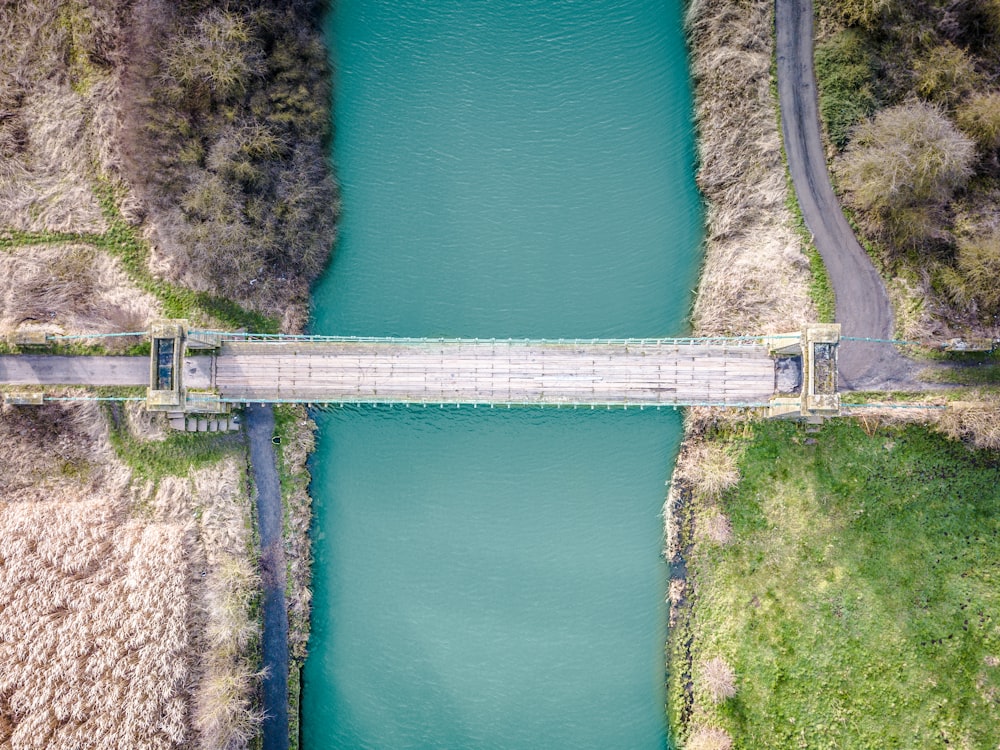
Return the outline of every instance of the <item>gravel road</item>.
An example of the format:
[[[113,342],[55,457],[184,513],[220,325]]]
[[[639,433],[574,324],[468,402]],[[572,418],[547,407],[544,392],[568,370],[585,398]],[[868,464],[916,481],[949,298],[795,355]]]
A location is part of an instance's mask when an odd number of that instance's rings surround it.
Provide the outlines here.
[[[892,309],[881,278],[846,220],[831,185],[820,134],[817,93],[813,63],[813,9],[811,0],[775,0],[778,87],[784,142],[789,169],[804,219],[814,237],[814,243],[822,257],[836,295],[836,320],[842,324],[842,335],[886,339],[894,338]],[[866,390],[915,387],[915,372],[923,367],[902,356],[892,346],[857,342],[842,342],[839,356],[840,387],[847,390]]]

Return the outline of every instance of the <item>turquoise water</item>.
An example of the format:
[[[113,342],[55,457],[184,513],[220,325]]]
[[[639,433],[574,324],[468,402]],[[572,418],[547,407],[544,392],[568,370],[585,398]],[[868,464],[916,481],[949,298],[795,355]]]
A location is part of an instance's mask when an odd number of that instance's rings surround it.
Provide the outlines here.
[[[690,96],[679,3],[645,0],[535,1],[435,0],[339,0],[327,24],[337,72],[335,159],[343,189],[342,234],[335,261],[315,294],[314,331],[337,334],[490,337],[652,336],[682,333],[696,276],[701,219],[694,182]],[[662,748],[666,743],[663,707],[666,569],[660,557],[664,485],[681,431],[677,412],[379,408],[342,409],[324,415],[313,469],[316,506],[313,635],[304,677],[303,734],[306,748]]]

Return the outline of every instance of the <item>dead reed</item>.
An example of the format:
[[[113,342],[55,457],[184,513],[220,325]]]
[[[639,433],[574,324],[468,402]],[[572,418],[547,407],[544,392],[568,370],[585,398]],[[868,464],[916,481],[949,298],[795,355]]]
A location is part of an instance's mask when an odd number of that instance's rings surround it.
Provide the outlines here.
[[[788,195],[770,73],[772,53],[772,3],[761,0],[741,4],[732,0],[697,0],[689,5],[687,24],[694,79],[700,163],[698,182],[708,204],[705,260],[694,310],[694,326],[700,334],[740,334],[770,330],[795,330],[816,316],[808,294],[809,268],[787,206]]]
[[[99,84],[111,75],[116,57],[114,49],[120,34],[117,9],[121,0],[99,0],[85,4],[58,0],[31,0],[0,8],[0,108],[4,116],[0,120],[0,225],[28,231],[65,231],[102,232],[106,227],[90,181],[94,153],[99,150],[93,130],[96,103],[107,99],[107,92]]]
[[[105,253],[85,245],[54,243],[41,246],[18,247],[0,254],[0,334],[20,327],[41,329],[53,333],[110,332],[145,330],[150,320],[161,314],[160,305],[152,296],[139,290],[133,285],[116,260]]]
[[[260,720],[252,701],[259,680],[251,658],[258,633],[250,604],[260,586],[250,557],[251,535],[244,467],[234,457],[185,477],[167,476],[140,484],[113,454],[103,415],[93,403],[6,409],[0,415],[0,618],[0,748],[242,748],[256,732]]]
[[[720,703],[736,695],[737,689],[734,671],[722,657],[714,657],[703,662],[700,666],[699,680],[702,688],[714,703]]]
[[[733,746],[733,741],[729,734],[723,729],[712,727],[698,727],[692,732],[684,746],[684,750],[731,750]]]

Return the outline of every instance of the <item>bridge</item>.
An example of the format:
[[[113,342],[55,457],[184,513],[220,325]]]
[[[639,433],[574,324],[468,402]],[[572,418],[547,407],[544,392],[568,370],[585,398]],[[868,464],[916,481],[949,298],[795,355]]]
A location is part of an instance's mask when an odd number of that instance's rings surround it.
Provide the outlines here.
[[[144,386],[147,409],[178,414],[225,414],[236,404],[258,403],[451,405],[480,407],[545,406],[580,408],[710,406],[766,409],[770,416],[820,417],[838,414],[837,365],[838,325],[815,325],[798,332],[751,337],[562,340],[381,338],[271,335],[191,329],[183,319],[154,322],[148,334],[150,357],[55,357],[44,355],[8,355],[0,357],[0,386],[22,387],[6,395],[8,403],[43,403],[44,391],[23,388],[49,385]]]

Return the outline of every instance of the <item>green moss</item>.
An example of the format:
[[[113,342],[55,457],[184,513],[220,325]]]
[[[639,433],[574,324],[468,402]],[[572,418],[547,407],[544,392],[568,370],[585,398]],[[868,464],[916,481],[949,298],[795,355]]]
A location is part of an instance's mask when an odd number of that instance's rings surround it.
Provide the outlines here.
[[[701,545],[688,562],[695,582],[693,663],[719,654],[737,669],[738,695],[719,705],[699,699],[699,709],[732,734],[737,747],[772,748],[804,747],[901,748],[948,746],[992,747],[1000,743],[1000,727],[995,720],[995,701],[1000,685],[1000,625],[1000,491],[996,453],[975,452],[922,428],[880,429],[869,435],[853,422],[836,421],[809,435],[796,423],[756,424],[741,461],[742,482],[721,500],[734,528],[735,540],[726,547]]]

